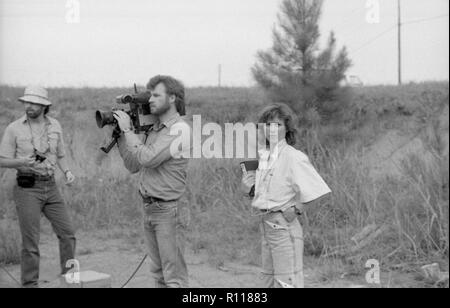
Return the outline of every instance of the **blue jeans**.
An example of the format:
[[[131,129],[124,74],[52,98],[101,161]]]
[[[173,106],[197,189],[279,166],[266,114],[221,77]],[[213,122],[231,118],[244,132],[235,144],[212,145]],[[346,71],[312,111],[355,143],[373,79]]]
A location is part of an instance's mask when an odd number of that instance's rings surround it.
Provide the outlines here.
[[[288,287],[300,288],[304,288],[303,265],[303,231],[300,223],[295,215],[290,215],[290,222],[286,219],[284,214],[278,212],[264,215],[261,223],[262,241],[262,263],[265,288],[290,288]]]
[[[155,282],[155,288],[188,288],[188,275],[186,263],[184,257],[184,229],[182,224],[179,219],[177,201],[173,202],[157,202],[150,204],[144,204],[144,226],[145,236],[148,247],[150,263],[150,270]]]
[[[41,212],[49,220],[56,235],[59,241],[61,274],[65,274],[69,269],[65,267],[67,261],[74,258],[76,242],[75,235],[66,207],[54,180],[49,181],[36,181],[35,186],[31,188],[23,188],[15,185],[13,194],[18,216],[22,239],[21,264],[21,282],[24,287],[37,287],[39,278],[39,271],[40,253],[39,249]]]

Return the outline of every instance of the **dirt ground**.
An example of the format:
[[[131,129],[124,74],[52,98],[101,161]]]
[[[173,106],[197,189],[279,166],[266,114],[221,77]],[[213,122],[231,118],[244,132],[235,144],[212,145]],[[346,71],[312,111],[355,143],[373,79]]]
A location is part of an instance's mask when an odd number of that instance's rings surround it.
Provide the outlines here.
[[[112,288],[120,288],[133,273],[145,254],[144,247],[135,240],[123,239],[111,239],[110,235],[101,233],[94,236],[86,233],[78,235],[77,259],[80,263],[81,271],[91,270],[112,275]],[[260,268],[253,266],[230,262],[218,267],[211,265],[208,261],[208,254],[204,251],[194,252],[188,249],[186,256],[189,271],[190,287],[195,288],[250,288],[261,287]],[[314,260],[306,259],[305,264],[305,286],[309,288],[352,288],[385,287],[410,287],[416,284],[411,276],[398,273],[381,273],[382,285],[370,285],[365,282],[365,274],[355,275],[347,275],[343,272],[333,279],[325,279],[317,273],[322,272],[318,269]],[[56,237],[48,234],[42,235],[40,248],[41,252],[41,267],[40,288],[60,288],[60,282],[58,276],[58,249]],[[126,288],[145,288],[152,287],[152,281],[149,273],[147,259],[132,281],[128,284]],[[19,286],[0,268],[0,288],[16,288]],[[20,265],[11,265],[5,267],[13,277],[18,280],[20,276]]]

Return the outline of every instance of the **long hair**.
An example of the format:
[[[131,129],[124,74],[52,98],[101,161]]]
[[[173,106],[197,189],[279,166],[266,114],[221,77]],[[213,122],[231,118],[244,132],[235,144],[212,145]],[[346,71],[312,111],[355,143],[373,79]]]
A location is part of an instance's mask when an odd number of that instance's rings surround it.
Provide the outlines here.
[[[297,118],[292,109],[287,105],[283,103],[274,103],[264,108],[260,113],[257,124],[258,123],[264,124],[268,122],[266,121],[272,120],[277,117],[284,122],[286,129],[286,141],[289,145],[294,146],[297,141],[297,136],[298,132],[296,128]]]
[[[166,91],[167,95],[175,95],[176,99],[175,100],[175,104],[177,112],[182,116],[186,115],[185,106],[185,89],[183,83],[176,79],[170,76],[158,75],[150,79],[150,80],[147,84],[147,89],[153,90],[160,83],[164,84]]]

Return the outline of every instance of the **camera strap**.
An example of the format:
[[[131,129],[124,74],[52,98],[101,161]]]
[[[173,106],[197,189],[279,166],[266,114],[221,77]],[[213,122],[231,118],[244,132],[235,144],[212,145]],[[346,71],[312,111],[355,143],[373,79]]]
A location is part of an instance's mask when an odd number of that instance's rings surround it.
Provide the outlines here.
[[[149,134],[152,127],[148,128],[145,132],[145,136],[144,145],[146,145]]]
[[[30,133],[32,145],[33,145],[34,150],[38,150],[35,143],[33,132],[29,119],[27,119],[27,121]],[[47,143],[49,143],[48,128],[48,126],[46,122],[44,125],[45,133],[46,137],[47,135]]]

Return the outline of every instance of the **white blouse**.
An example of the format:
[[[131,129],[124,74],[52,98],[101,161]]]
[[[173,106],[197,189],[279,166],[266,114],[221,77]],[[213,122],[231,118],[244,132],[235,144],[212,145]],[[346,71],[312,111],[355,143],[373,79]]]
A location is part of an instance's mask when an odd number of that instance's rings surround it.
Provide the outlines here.
[[[264,150],[260,151],[259,167],[256,173],[255,196],[251,205],[260,210],[284,210],[296,204],[297,202],[306,203],[310,202],[331,192],[328,186],[312,165],[307,155],[287,144],[286,140],[281,140],[274,148],[271,152]]]

